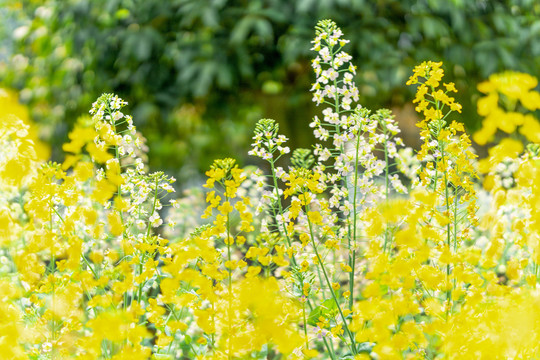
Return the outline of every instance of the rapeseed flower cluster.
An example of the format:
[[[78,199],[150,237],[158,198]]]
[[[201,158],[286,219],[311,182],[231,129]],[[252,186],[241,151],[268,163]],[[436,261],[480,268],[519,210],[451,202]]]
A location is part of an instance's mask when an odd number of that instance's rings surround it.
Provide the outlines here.
[[[127,103],[114,94],[103,94],[93,105],[89,116],[81,117],[63,147],[66,155],[62,163],[47,162],[35,129],[22,108],[0,92],[0,101],[4,103],[0,132],[0,357],[7,359],[333,359],[528,359],[540,357],[540,300],[538,281],[540,274],[540,156],[538,120],[532,114],[538,107],[535,77],[514,73],[494,75],[478,89],[487,96],[479,102],[479,113],[486,118],[482,130],[473,138],[482,145],[508,133],[515,136],[495,142],[485,159],[478,160],[463,125],[455,118],[462,108],[453,97],[456,85],[444,82],[443,63],[427,62],[417,65],[407,84],[418,86],[414,102],[421,118],[418,124],[423,144],[417,153],[399,139],[399,129],[390,110],[371,111],[358,104],[359,92],[353,80],[357,70],[343,49],[348,42],[336,24],[327,19],[316,26],[313,100],[324,109],[311,123],[317,143],[313,149],[289,149],[276,121],[264,118],[256,124],[251,154],[267,163],[266,172],[256,167],[243,168],[231,158],[216,160],[206,173],[206,184],[175,197],[174,179],[161,172],[147,173],[145,139],[137,132],[132,118],[123,112]]]
[[[540,131],[540,125],[533,113],[540,108],[540,94],[536,89],[539,81],[532,75],[512,71],[507,71],[503,73],[491,75],[488,80],[479,84],[478,89],[484,96],[478,100],[478,114],[484,117],[481,130],[474,134],[474,140],[479,144],[483,145],[494,140],[496,135],[499,130],[507,134],[513,134],[517,132],[529,142],[540,143],[538,135]]]

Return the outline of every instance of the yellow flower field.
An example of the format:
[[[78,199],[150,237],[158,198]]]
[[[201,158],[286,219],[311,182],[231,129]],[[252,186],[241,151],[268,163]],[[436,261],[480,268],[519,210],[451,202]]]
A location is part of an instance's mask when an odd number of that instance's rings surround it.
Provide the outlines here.
[[[233,158],[217,159],[207,172],[207,182],[201,187],[176,196],[175,179],[162,172],[148,173],[143,134],[137,132],[125,101],[113,94],[104,94],[91,106],[90,115],[81,117],[63,147],[65,162],[48,162],[49,150],[39,140],[25,110],[8,91],[0,90],[0,359],[101,359],[124,360],[153,359],[410,359],[540,359],[540,136],[538,79],[515,71],[496,74],[479,85],[478,113],[484,118],[481,129],[471,136],[477,145],[487,146],[487,156],[479,158],[460,119],[461,105],[455,100],[456,85],[444,82],[444,64],[428,61],[415,67],[407,84],[416,88],[415,104],[422,143],[417,151],[403,144],[397,122],[389,109],[369,110],[358,104],[359,92],[353,79],[358,70],[345,50],[348,42],[334,22],[325,19],[317,24],[314,45],[312,100],[322,109],[310,124],[318,144],[312,149],[290,149],[275,120],[262,118],[255,126],[251,154],[265,166],[241,168]]]

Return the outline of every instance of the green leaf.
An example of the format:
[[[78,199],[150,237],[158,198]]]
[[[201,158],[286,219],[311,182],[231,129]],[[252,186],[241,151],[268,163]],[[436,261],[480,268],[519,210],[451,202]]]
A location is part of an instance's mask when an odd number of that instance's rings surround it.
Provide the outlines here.
[[[377,344],[369,342],[368,342],[364,342],[359,344],[358,343],[357,350],[359,353],[370,353],[375,345]]]
[[[327,299],[322,303],[322,307],[327,313],[331,313],[337,311],[338,309],[338,307],[336,303],[333,299]]]
[[[324,318],[333,317],[334,313],[338,311],[337,303],[332,299],[326,299],[321,305],[314,308],[310,313],[308,317],[307,322],[309,325],[316,326],[317,322],[319,321],[319,317],[326,317]]]
[[[318,306],[313,309],[312,310],[309,315],[307,321],[308,324],[312,326],[316,326],[316,322],[317,323],[320,316],[322,316],[321,308],[322,307]]]

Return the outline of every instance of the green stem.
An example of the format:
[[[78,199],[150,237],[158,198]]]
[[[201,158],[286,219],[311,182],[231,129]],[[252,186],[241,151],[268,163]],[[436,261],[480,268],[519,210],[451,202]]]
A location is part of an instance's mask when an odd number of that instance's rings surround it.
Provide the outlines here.
[[[232,336],[232,276],[232,272],[230,267],[227,267],[228,275],[228,360],[232,359],[232,344],[231,340]],[[228,212],[227,214],[227,227],[226,225],[227,235],[226,240],[227,246],[227,258],[229,262],[229,266],[230,266],[231,257],[230,234],[230,217]],[[226,197],[226,201],[228,202],[230,198]]]
[[[454,191],[455,198],[454,201],[454,252],[457,252],[457,212],[458,200],[457,191]]]
[[[118,145],[114,145],[115,153],[115,157],[118,162],[119,167],[121,168],[121,166],[120,162],[121,158],[119,153],[119,149]],[[117,124],[113,119],[112,123],[114,134],[118,134],[116,126]],[[117,196],[121,198],[121,186],[120,183],[117,187]],[[122,211],[118,210],[118,213],[120,217],[122,225],[124,225],[124,221]],[[109,108],[109,113],[111,117],[112,120],[113,118],[112,113]],[[123,236],[124,234],[125,236],[125,230],[124,232]]]
[[[212,324],[214,328],[215,326],[215,305],[213,301],[212,303]],[[212,349],[215,349],[215,332],[212,332],[211,337]]]
[[[335,359],[334,351],[333,350],[333,343],[328,344],[327,339],[323,336],[323,341],[327,350],[331,357],[331,359]],[[323,282],[321,274],[320,267],[317,267],[317,271],[319,282],[319,283],[321,290],[323,287]],[[308,305],[311,311],[313,310],[313,306],[308,298]],[[326,300],[325,292],[323,290],[321,293],[324,301]]]
[[[388,205],[389,195],[389,164],[388,159],[387,138],[387,134],[385,130],[383,134],[384,136],[384,145],[385,167],[385,204]],[[386,254],[386,250],[388,245],[388,223],[386,223],[385,226],[384,243],[383,250]]]
[[[311,222],[307,216],[308,227],[309,227],[311,241],[320,267],[322,271],[328,287],[340,314],[346,332],[349,337],[351,342],[350,347],[353,354],[355,355],[357,354],[354,337],[348,327],[347,322],[337,298],[323,263],[318,251],[314,238],[314,234],[313,229]],[[310,211],[308,205],[305,206],[306,215]]]
[[[50,250],[51,254],[51,261],[50,265],[49,276],[52,276],[52,308],[55,309],[55,275],[54,277],[55,271],[55,256],[53,247],[51,246]],[[52,345],[51,353],[54,353],[54,341],[56,338],[56,333],[55,329],[56,325],[54,312],[53,311],[51,322],[51,336],[53,340]],[[56,209],[55,209],[51,198],[49,201],[49,210],[50,208],[49,215],[50,219],[49,220],[50,230],[52,231],[54,225],[52,211],[56,212]]]
[[[150,217],[152,217],[156,209],[157,202],[158,196],[158,188],[159,178],[156,174],[155,178],[155,182],[154,199],[151,214],[150,212]],[[146,281],[139,284],[137,294],[137,301],[140,301],[142,296],[142,289]],[[139,275],[143,273],[143,265],[146,259],[146,257],[144,253],[140,260],[139,269]],[[146,234],[146,241],[148,241],[152,225],[151,225],[150,221],[149,221]]]
[[[357,228],[357,206],[356,202],[357,200],[358,178],[359,147],[360,143],[360,135],[361,134],[357,133],[357,138],[355,150],[354,192],[353,197],[353,246],[352,255],[351,257],[350,244],[349,240],[349,266],[351,267],[351,271],[349,277],[349,290],[350,294],[349,301],[349,310],[353,311],[352,310],[354,299],[353,293],[354,293],[355,268],[356,256],[356,250]]]
[[[150,212],[150,216],[151,218],[154,214],[156,208],[158,197],[158,189],[159,177],[157,174],[153,174],[155,175],[155,184],[154,199],[151,214]],[[149,221],[147,229],[146,237],[148,240],[149,234],[150,236],[151,225],[150,221]]]
[[[92,267],[91,265],[84,255],[85,254],[81,254],[81,256],[83,259],[85,263],[91,271],[95,278],[98,279],[98,277],[95,271]]]
[[[449,214],[450,208],[448,185],[447,173],[444,149],[443,145],[440,141],[439,149],[441,153],[441,160],[443,164],[444,170],[444,178],[445,196],[446,214]],[[446,310],[446,319],[448,320],[449,313],[450,309],[450,305],[452,294],[452,290],[447,290],[446,294],[446,298],[448,303]],[[449,251],[451,246],[451,230],[450,223],[448,220],[447,227],[447,244]],[[446,268],[446,272],[447,282],[448,283],[450,276],[450,264],[447,264]]]
[[[353,203],[353,210],[352,214],[353,218],[353,229],[351,229],[350,212],[347,221],[347,240],[349,252],[348,255],[348,262],[352,270],[349,276],[349,289],[350,293],[349,302],[349,310],[352,310],[354,298],[353,294],[354,286],[354,271],[356,259],[356,244],[351,244],[356,242],[356,223],[357,211],[356,207],[357,187],[358,165],[358,152],[360,140],[358,136],[357,140],[355,162],[354,198]],[[338,87],[337,77],[333,80],[333,84],[336,91],[334,94],[335,99],[334,106],[334,110],[339,117],[341,115],[340,106],[340,96],[337,91]],[[332,59],[329,65],[334,69],[335,57],[336,53],[342,48],[339,48],[335,53],[332,46]],[[349,185],[346,178],[341,181],[343,181],[348,194],[350,190]],[[340,135],[342,131],[338,123],[335,127],[336,134]],[[341,154],[345,154],[345,150],[344,145],[341,145],[339,149]],[[353,233],[352,240],[351,237],[351,233]]]
[[[286,238],[287,244],[290,248],[292,244],[288,233],[285,224],[283,217],[283,207],[281,202],[281,198],[279,194],[279,187],[277,182],[277,178],[275,168],[275,162],[273,158],[269,162],[271,167],[271,171],[274,185],[274,190],[278,205],[279,214],[282,218],[281,225],[282,231],[280,228],[280,223],[275,215],[274,217],[278,228]],[[297,263],[294,254],[292,254],[291,260],[294,266],[297,266]],[[270,150],[270,145],[268,142],[268,146]]]
[[[306,311],[305,308],[305,302],[302,303],[303,315],[303,324],[305,340],[306,349],[309,349],[308,337],[307,330]]]

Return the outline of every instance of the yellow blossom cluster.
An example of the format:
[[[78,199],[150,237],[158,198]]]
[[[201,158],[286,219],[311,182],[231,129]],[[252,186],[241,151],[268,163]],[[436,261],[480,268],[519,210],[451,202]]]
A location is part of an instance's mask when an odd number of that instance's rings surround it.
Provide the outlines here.
[[[0,187],[4,188],[12,186],[18,187],[27,185],[29,179],[35,172],[37,168],[39,160],[43,161],[49,158],[50,154],[50,149],[39,139],[37,127],[29,120],[28,110],[17,102],[17,97],[15,93],[0,87],[0,150],[2,154],[0,158]]]
[[[488,190],[503,188],[508,190],[516,186],[516,174],[520,165],[519,157],[527,146],[537,147],[540,142],[540,123],[534,112],[540,108],[540,94],[536,89],[539,81],[532,75],[509,71],[504,73],[491,75],[489,80],[478,85],[478,90],[486,95],[478,100],[478,114],[484,117],[481,129],[474,134],[473,138],[480,146],[494,141],[498,135],[508,134],[512,137],[504,137],[488,149],[488,157],[479,161],[479,170],[484,176],[484,187]]]
[[[533,113],[540,108],[540,93],[536,90],[538,83],[537,78],[531,75],[512,71],[508,71],[498,74],[491,75],[488,80],[479,84],[477,89],[485,95],[478,100],[478,114],[484,118],[481,129],[473,135],[474,140],[481,145],[493,141],[498,129],[507,134],[514,134],[517,130],[528,142],[540,143],[540,123]]]

